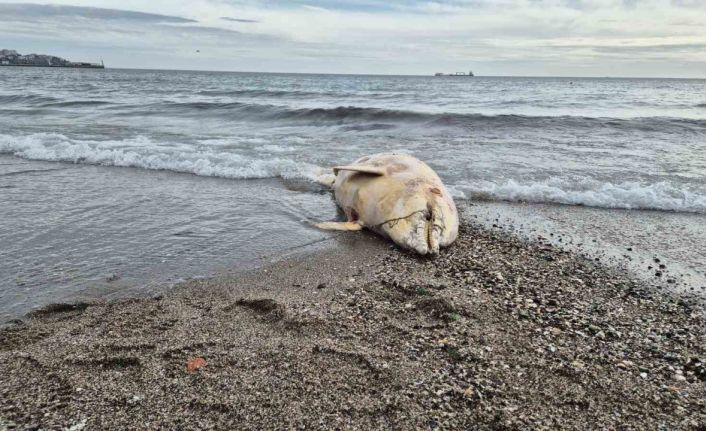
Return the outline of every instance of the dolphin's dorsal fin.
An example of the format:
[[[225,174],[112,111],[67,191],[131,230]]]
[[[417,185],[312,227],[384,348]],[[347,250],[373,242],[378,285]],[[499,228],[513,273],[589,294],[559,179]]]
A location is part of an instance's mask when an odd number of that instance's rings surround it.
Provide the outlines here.
[[[339,166],[333,167],[334,174],[337,175],[339,171],[343,170],[356,172],[368,174],[373,175],[377,175],[382,176],[386,174],[385,168],[379,167],[360,165],[349,165],[345,166]]]

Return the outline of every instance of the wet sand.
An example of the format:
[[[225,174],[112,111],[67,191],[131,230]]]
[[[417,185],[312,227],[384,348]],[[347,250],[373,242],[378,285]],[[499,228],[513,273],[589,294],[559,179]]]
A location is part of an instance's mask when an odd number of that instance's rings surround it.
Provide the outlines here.
[[[594,261],[541,242],[530,243],[500,232],[465,225],[457,242],[435,259],[412,256],[365,232],[338,235],[332,247],[286,258],[255,270],[182,284],[174,291],[156,298],[49,306],[0,330],[0,429],[474,429],[545,429],[706,430],[706,316],[699,300],[655,288]]]
[[[579,206],[517,202],[474,201],[471,205],[464,205],[469,218],[489,229],[499,229],[532,241],[539,238],[552,244],[606,262],[611,266],[626,270],[648,282],[669,289],[706,295],[706,218],[702,214],[682,212],[613,209]]]

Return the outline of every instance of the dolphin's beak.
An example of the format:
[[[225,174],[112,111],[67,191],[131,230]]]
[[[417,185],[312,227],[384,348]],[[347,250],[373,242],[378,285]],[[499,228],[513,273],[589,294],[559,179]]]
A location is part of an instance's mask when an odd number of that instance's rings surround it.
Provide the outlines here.
[[[436,206],[430,204],[428,210],[428,217],[426,227],[428,249],[429,253],[435,255],[439,253],[439,240],[442,229],[440,222],[441,213]]]
[[[439,240],[442,229],[439,218],[439,211],[430,205],[427,210],[413,215],[414,219],[412,223],[413,231],[409,239],[408,245],[418,253],[422,255],[430,254],[435,255],[439,253]]]
[[[439,240],[441,232],[441,226],[434,223],[433,217],[427,224],[427,238],[429,253],[435,255],[439,253]]]

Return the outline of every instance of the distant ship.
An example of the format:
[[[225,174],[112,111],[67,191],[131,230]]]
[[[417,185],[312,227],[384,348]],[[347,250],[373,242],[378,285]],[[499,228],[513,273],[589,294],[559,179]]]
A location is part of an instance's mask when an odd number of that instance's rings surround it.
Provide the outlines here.
[[[467,75],[465,72],[456,72],[447,74],[439,72],[435,73],[435,76],[464,76],[473,77],[475,76],[473,72],[471,71],[469,71]]]
[[[14,50],[4,49],[0,49],[0,66],[14,66],[37,67],[55,67],[82,68],[105,69],[103,61],[100,63],[74,62],[69,61],[60,57],[36,54],[22,55]]]

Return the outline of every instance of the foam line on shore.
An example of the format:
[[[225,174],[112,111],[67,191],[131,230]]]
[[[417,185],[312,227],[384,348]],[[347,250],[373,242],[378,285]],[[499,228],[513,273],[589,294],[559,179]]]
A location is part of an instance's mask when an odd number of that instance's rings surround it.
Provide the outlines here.
[[[252,144],[261,150],[245,156],[226,144],[230,141],[216,140],[201,141],[198,145],[156,142],[144,137],[109,141],[77,140],[58,133],[40,133],[23,136],[0,136],[0,152],[32,160],[57,161],[191,173],[196,175],[237,179],[280,178],[299,178],[315,181],[328,170],[317,165],[297,160],[294,154],[295,148],[258,141]],[[550,203],[621,209],[637,209],[700,213],[706,213],[706,190],[664,181],[654,183],[622,182],[617,183],[588,178],[552,178],[536,181],[508,179],[503,182],[482,179],[467,184],[462,177],[448,181],[457,198]]]
[[[624,182],[620,183],[602,182],[584,178],[579,181],[573,181],[560,178],[551,178],[547,180],[523,183],[510,179],[502,183],[486,182],[470,186],[455,188],[467,197],[472,199],[499,200],[517,202],[552,203],[607,208],[656,210],[697,213],[706,213],[706,191],[700,192],[674,185],[664,181],[652,184],[644,184],[636,182]]]
[[[237,179],[282,178],[303,178],[314,180],[321,174],[322,169],[317,166],[282,157],[254,158],[216,148],[193,147],[185,145],[157,143],[145,137],[139,137],[118,141],[75,140],[57,133],[41,133],[18,137],[0,136],[0,153],[9,153],[19,157],[33,160],[56,161],[126,167],[133,167],[152,170],[167,170],[176,172],[191,173],[196,175]]]

